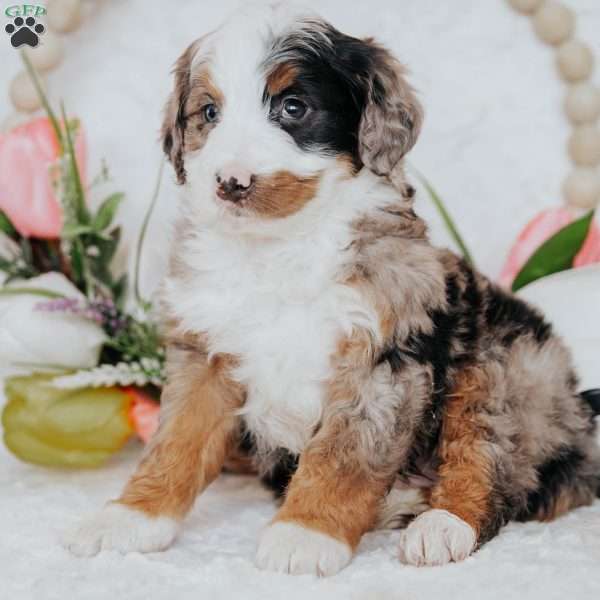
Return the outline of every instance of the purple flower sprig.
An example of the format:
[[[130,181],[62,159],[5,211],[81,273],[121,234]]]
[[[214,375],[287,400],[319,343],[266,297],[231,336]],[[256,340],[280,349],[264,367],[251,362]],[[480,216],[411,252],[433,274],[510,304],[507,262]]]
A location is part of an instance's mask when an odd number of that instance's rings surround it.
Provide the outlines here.
[[[116,335],[123,331],[128,325],[128,318],[120,312],[110,298],[98,297],[97,299],[91,300],[82,300],[74,298],[58,298],[40,302],[36,304],[35,309],[48,312],[70,314],[78,316],[94,322],[103,327],[107,333],[112,336]]]

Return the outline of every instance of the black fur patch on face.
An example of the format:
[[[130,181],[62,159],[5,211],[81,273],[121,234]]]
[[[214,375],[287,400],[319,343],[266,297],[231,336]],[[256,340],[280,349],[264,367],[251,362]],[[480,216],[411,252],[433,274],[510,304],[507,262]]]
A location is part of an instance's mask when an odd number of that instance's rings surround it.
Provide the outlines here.
[[[314,33],[309,30],[292,34],[275,43],[274,55],[266,62],[276,64],[287,64],[294,69],[295,75],[290,85],[272,97],[265,89],[264,102],[270,106],[270,118],[292,137],[298,146],[305,150],[314,150],[328,154],[349,156],[357,169],[362,166],[358,148],[358,133],[361,117],[368,100],[369,86],[376,70],[377,50],[367,42],[348,36],[325,24],[317,24]],[[287,98],[295,98],[307,106],[306,114],[300,119],[286,118],[283,108]],[[383,96],[383,90],[378,91],[379,96]]]

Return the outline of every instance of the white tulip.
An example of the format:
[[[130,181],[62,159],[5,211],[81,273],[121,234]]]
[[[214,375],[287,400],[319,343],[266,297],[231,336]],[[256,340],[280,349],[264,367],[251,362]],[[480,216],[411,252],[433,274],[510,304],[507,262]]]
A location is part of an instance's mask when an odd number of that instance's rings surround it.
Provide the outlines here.
[[[0,370],[4,371],[11,367],[21,367],[40,369],[50,366],[67,369],[91,368],[97,365],[101,348],[106,339],[104,332],[96,323],[82,317],[68,313],[47,311],[36,308],[39,303],[48,299],[38,295],[17,294],[13,295],[0,295]],[[84,295],[64,276],[57,272],[50,272],[26,281],[14,282],[12,286],[22,288],[39,288],[56,292],[70,298],[85,300]]]
[[[596,388],[600,388],[600,265],[595,265],[567,270],[538,280],[519,291],[518,295],[541,309],[554,327],[556,332],[561,335],[572,350],[576,368],[581,381],[581,390]]]

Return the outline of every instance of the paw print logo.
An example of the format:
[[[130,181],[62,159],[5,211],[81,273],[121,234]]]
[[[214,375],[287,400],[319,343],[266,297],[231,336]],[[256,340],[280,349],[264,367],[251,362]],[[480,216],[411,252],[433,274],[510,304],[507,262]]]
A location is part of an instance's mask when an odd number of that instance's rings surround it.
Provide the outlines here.
[[[17,48],[23,45],[27,45],[33,48],[37,46],[39,42],[39,35],[44,34],[45,28],[41,23],[36,23],[35,18],[30,16],[25,19],[19,16],[14,19],[13,22],[6,25],[5,30],[7,34],[11,35],[10,41],[13,47]]]

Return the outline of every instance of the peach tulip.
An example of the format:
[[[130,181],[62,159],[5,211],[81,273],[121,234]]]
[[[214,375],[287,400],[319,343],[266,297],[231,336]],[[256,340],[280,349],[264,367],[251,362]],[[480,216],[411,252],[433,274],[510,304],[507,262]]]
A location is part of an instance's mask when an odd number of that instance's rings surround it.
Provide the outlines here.
[[[122,388],[128,395],[131,400],[129,415],[133,425],[134,429],[140,438],[146,443],[148,443],[158,428],[159,420],[159,403],[149,395],[139,388],[133,387]]]
[[[531,220],[520,233],[510,252],[499,278],[499,284],[509,289],[513,281],[532,254],[548,239],[564,227],[582,215],[566,207],[558,207],[543,211]],[[575,268],[600,261],[600,229],[595,221],[592,221],[588,235],[582,247],[572,263]]]
[[[28,122],[0,135],[0,208],[9,218],[19,233],[24,236],[51,239],[60,238],[62,226],[62,211],[60,202],[53,190],[49,170],[59,157],[59,146],[49,118],[41,117]],[[86,147],[83,133],[80,127],[75,142],[75,151],[83,182],[86,156]]]

